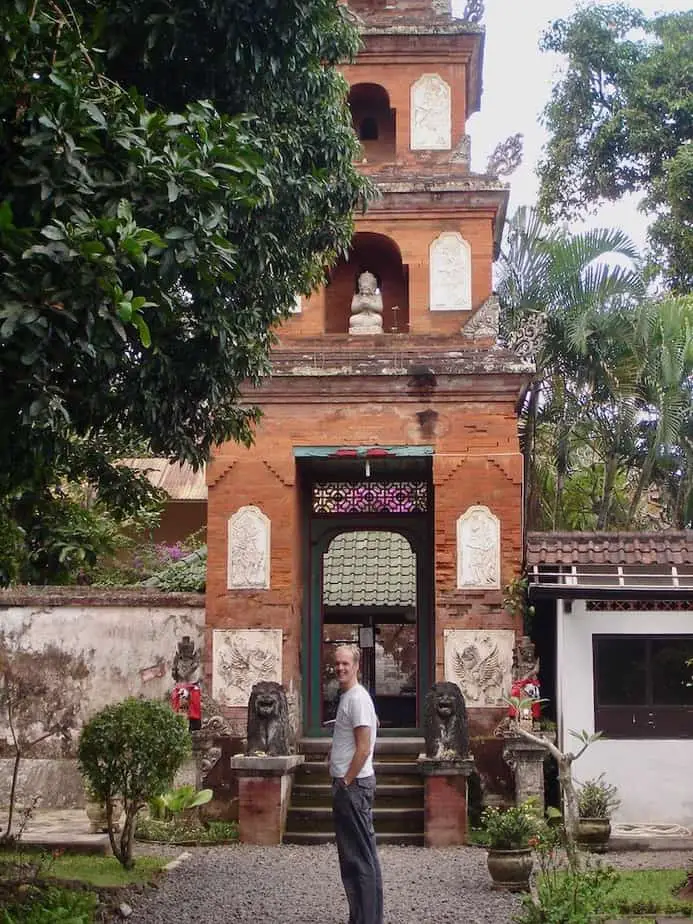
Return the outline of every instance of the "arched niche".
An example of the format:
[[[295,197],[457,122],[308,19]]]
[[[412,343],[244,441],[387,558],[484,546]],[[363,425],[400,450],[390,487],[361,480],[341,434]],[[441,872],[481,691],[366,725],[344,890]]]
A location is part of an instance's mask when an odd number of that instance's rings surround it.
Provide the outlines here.
[[[359,274],[368,271],[376,276],[383,300],[383,333],[406,332],[409,328],[409,302],[408,267],[403,264],[401,253],[397,244],[387,236],[369,232],[361,232],[354,235],[348,261],[340,260],[331,272],[325,294],[325,333],[348,333],[352,299],[356,291]]]
[[[411,150],[449,150],[452,144],[451,137],[451,91],[449,85],[436,73],[422,75],[411,87],[411,119],[410,142]]]
[[[431,244],[429,250],[430,298],[430,310],[470,310],[472,306],[472,272],[471,247],[459,232],[442,232]]]
[[[396,111],[390,107],[389,94],[381,85],[366,83],[352,85],[348,98],[354,129],[360,141],[365,160],[370,163],[380,163],[394,160],[396,147]]]

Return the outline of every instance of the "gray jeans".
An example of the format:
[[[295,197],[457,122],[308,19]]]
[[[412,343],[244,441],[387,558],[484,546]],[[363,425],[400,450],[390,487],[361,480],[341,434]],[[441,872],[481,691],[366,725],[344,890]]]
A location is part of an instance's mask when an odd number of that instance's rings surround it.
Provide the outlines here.
[[[383,891],[381,870],[376,848],[372,811],[376,785],[374,776],[356,779],[347,787],[340,781],[333,781],[333,814],[341,875],[350,911],[349,924],[383,924]]]

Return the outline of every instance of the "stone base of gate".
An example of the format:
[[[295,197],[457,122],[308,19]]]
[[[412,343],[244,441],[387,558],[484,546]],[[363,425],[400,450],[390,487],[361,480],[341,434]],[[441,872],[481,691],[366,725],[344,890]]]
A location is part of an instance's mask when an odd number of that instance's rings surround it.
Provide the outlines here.
[[[459,846],[467,843],[468,823],[467,800],[467,790],[468,778],[475,771],[474,758],[447,760],[428,758],[422,755],[418,760],[418,767],[424,778],[424,843],[426,847],[438,847]]]
[[[277,757],[256,757],[236,756],[231,759],[231,769],[238,777],[238,813],[240,840],[244,843],[267,846],[281,844],[286,826],[286,820],[295,770],[304,760],[303,754]]]

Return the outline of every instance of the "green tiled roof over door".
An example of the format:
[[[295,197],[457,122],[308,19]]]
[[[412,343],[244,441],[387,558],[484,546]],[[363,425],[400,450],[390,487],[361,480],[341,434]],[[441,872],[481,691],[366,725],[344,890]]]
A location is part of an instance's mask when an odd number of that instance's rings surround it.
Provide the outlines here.
[[[416,558],[407,540],[398,533],[372,530],[344,532],[333,540],[324,558],[323,581],[323,605],[328,606],[416,606]]]

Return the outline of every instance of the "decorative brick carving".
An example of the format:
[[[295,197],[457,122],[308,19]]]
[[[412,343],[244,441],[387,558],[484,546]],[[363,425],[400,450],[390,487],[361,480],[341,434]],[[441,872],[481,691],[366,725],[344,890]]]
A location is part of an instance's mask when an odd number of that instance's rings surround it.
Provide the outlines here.
[[[456,683],[460,686],[468,707],[501,705],[504,697],[508,694],[511,686],[514,638],[513,630],[445,629],[444,635],[445,679]]]
[[[468,508],[466,512],[457,519],[457,586],[461,589],[472,588],[487,589],[500,587],[500,520],[484,505],[475,505]]]
[[[247,706],[253,685],[261,681],[282,682],[282,642],[283,634],[281,629],[235,629],[231,630],[213,630],[213,698],[224,706]]]
[[[424,74],[411,86],[411,132],[410,145],[412,150],[449,150],[451,146],[451,90],[447,83],[437,74]]]
[[[227,588],[232,589],[268,589],[270,585],[270,521],[259,508],[251,505],[240,508],[228,521],[228,557]]]

